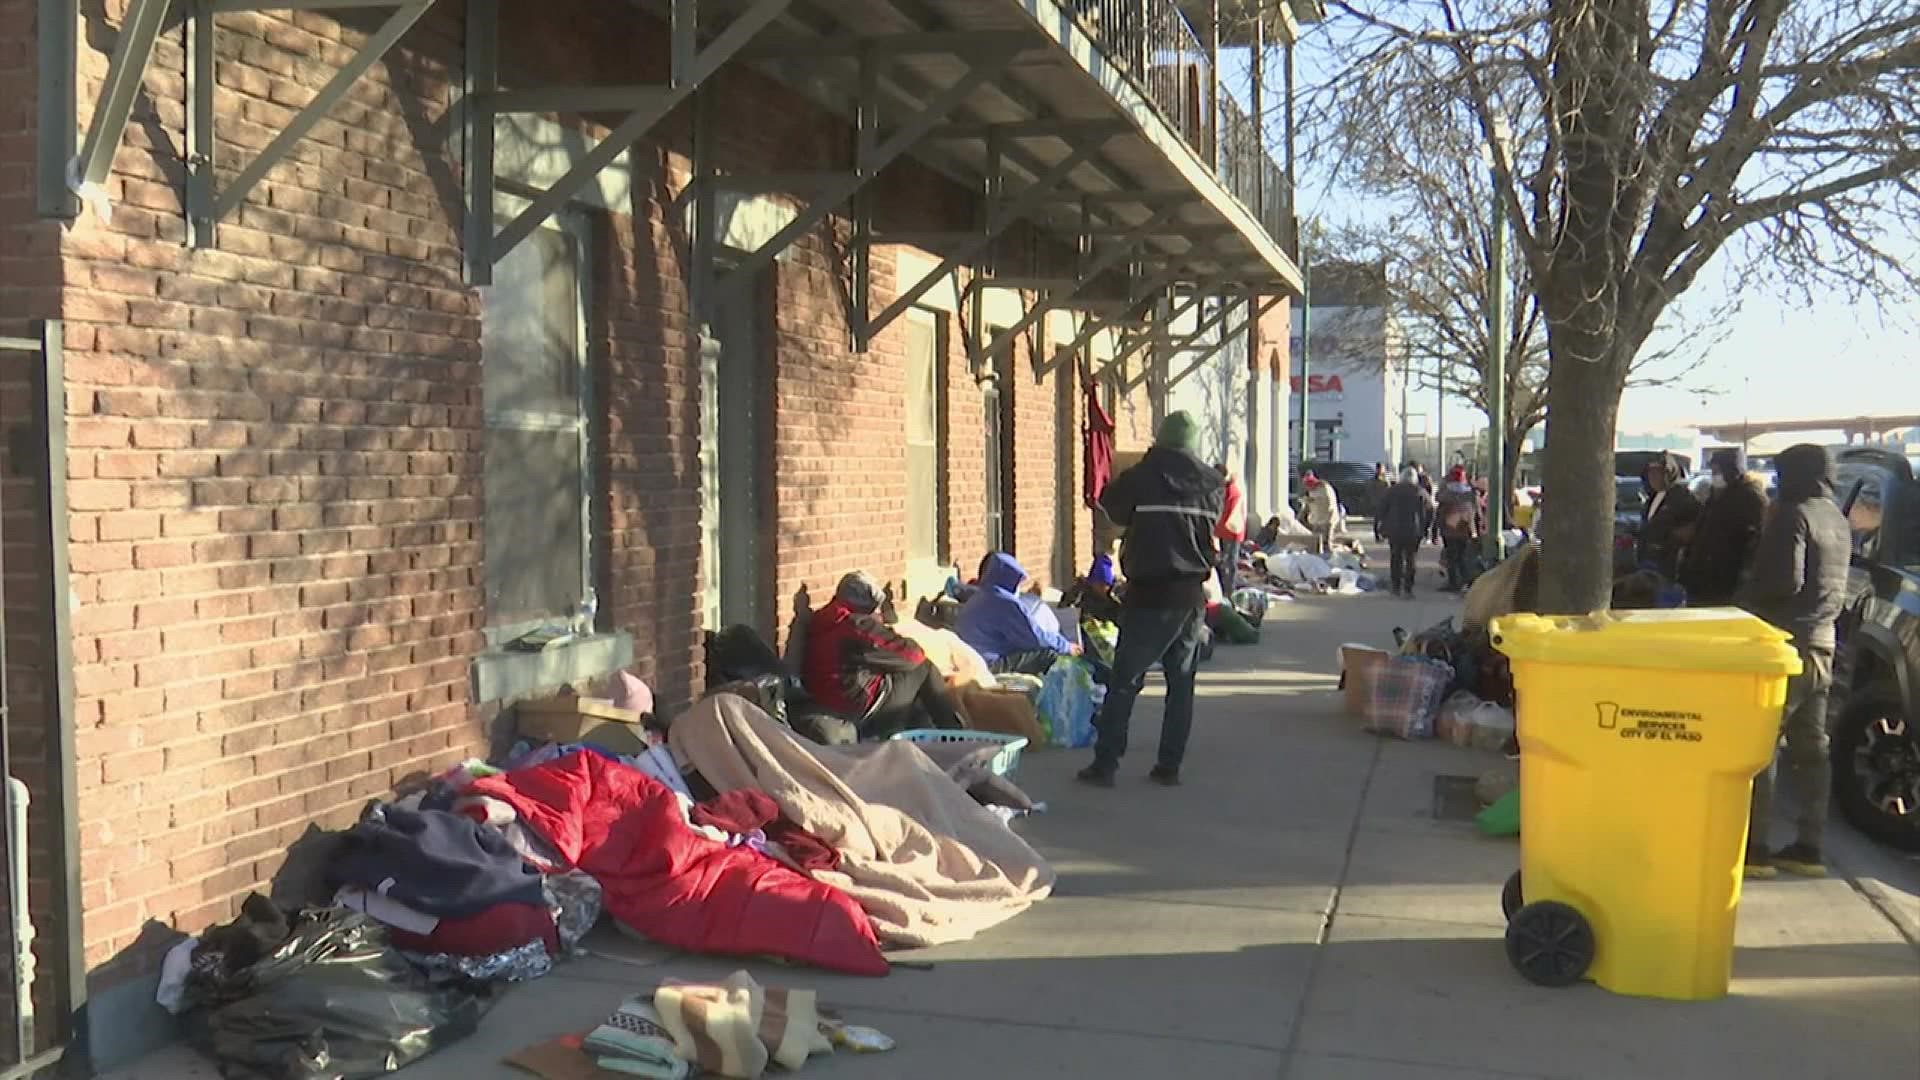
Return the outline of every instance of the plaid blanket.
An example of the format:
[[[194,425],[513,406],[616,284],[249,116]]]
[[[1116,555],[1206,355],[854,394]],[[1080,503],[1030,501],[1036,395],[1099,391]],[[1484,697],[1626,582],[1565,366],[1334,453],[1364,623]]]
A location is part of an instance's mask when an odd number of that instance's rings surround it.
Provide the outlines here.
[[[1433,737],[1435,717],[1454,677],[1453,668],[1445,662],[1424,657],[1399,655],[1378,666],[1373,673],[1362,724],[1367,730],[1404,739],[1424,739]]]

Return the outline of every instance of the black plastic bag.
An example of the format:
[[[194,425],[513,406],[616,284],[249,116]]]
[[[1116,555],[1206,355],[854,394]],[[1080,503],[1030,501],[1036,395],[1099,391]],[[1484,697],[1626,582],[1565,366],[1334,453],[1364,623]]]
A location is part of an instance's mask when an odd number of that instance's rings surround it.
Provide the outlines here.
[[[214,1004],[190,1016],[196,1045],[219,1063],[223,1076],[280,1080],[356,1080],[394,1072],[474,1032],[490,1001],[482,987],[464,982],[434,987],[388,943],[383,929],[364,915],[342,909],[315,909],[295,917],[291,934],[271,955],[222,978]]]

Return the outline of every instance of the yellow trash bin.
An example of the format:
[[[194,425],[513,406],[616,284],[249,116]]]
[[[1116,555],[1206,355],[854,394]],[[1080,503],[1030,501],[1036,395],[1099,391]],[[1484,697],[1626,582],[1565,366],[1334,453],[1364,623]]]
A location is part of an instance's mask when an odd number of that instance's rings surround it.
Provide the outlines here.
[[[1604,613],[1580,617],[1507,616],[1492,621],[1491,643],[1512,661],[1521,759],[1521,868],[1505,894],[1508,957],[1522,974],[1542,985],[1567,985],[1586,977],[1615,993],[1676,999],[1707,999],[1724,995],[1730,982],[1736,906],[1740,895],[1752,780],[1773,759],[1788,680],[1802,665],[1786,634],[1735,608]]]

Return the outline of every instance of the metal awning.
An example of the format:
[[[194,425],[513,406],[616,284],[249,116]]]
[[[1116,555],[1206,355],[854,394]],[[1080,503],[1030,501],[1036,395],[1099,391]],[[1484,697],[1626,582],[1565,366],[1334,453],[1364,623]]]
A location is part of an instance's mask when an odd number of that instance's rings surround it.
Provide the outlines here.
[[[1266,153],[1260,126],[1219,94],[1215,23],[1207,23],[1204,43],[1171,0],[1062,4],[1056,0],[629,0],[666,24],[672,66],[665,84],[503,86],[500,76],[499,0],[466,0],[466,88],[459,109],[468,203],[465,242],[470,281],[484,285],[500,258],[682,104],[694,108],[694,178],[686,193],[694,242],[691,298],[700,318],[717,290],[733,287],[836,212],[854,221],[851,314],[856,348],[957,267],[972,269],[969,290],[996,284],[1040,294],[1019,326],[982,342],[979,304],[973,304],[976,357],[990,356],[1054,308],[1075,307],[1120,324],[1177,295],[1298,295],[1301,276],[1281,239],[1292,232],[1290,195]],[[106,83],[66,179],[75,192],[98,198],[160,28],[175,11],[189,19],[189,244],[210,244],[217,225],[437,0],[131,0]],[[213,42],[222,11],[385,7],[389,14],[353,57],[221,191],[214,180]],[[836,171],[798,175],[723,174],[714,164],[710,95],[699,92],[715,74],[736,64],[751,64],[848,120],[856,135],[850,159]],[[494,228],[494,131],[497,117],[543,113],[614,117],[609,136],[583,155],[503,228]],[[875,234],[869,184],[888,164],[914,157],[983,192],[986,210],[971,229],[947,234]],[[772,190],[806,200],[801,211],[721,273],[716,260],[715,208],[722,194]],[[874,244],[913,243],[942,258],[940,265],[875,315],[869,311],[867,256]],[[1073,266],[1051,278],[1009,278],[995,259],[998,236],[1022,220],[1054,238]],[[1198,71],[1204,63],[1212,93],[1201,93]],[[48,7],[72,10],[75,0],[47,0]]]

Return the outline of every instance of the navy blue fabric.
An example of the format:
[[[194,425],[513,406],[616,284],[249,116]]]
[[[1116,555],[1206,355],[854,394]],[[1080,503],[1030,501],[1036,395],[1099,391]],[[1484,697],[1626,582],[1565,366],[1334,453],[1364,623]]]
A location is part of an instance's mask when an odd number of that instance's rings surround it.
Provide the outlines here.
[[[347,834],[345,844],[330,868],[336,885],[360,885],[423,913],[457,918],[477,914],[503,902],[544,904],[541,874],[512,849],[499,831],[452,812],[412,811],[395,806],[374,809]]]
[[[1008,655],[1042,649],[1061,654],[1070,652],[1073,644],[1061,633],[1057,615],[1038,598],[1017,593],[1028,573],[1010,554],[994,553],[983,564],[979,590],[961,606],[956,625],[958,635],[990,663]]]

